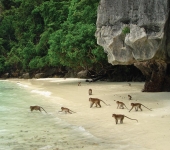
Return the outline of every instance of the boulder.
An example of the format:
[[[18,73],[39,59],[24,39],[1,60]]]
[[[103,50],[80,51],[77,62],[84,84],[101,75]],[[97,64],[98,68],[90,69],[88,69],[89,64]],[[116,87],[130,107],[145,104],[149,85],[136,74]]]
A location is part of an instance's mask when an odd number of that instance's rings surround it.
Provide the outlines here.
[[[2,78],[7,79],[5,78],[9,78],[9,73],[6,73],[2,75]]]
[[[78,79],[79,78],[87,78],[88,70],[83,70],[79,72],[77,74]]]
[[[27,79],[31,78],[30,77],[29,73],[24,73],[22,76],[22,78]]]
[[[35,78],[44,78],[45,76],[45,74],[43,73],[37,73],[36,75],[35,73]]]

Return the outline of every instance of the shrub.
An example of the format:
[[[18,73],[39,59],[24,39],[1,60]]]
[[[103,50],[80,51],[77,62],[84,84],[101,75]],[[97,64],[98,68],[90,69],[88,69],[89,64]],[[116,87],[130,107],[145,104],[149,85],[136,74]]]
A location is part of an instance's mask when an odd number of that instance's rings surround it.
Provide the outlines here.
[[[126,34],[130,33],[130,28],[127,26],[122,29],[122,33],[126,35]]]

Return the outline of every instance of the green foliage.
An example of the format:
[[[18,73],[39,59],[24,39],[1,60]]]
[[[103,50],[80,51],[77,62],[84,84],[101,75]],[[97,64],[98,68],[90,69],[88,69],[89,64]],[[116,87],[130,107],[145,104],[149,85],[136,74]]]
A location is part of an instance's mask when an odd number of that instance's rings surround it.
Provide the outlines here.
[[[23,63],[22,62],[20,58],[19,57],[19,52],[22,50],[20,48],[12,47],[11,51],[8,53],[7,52],[6,62],[5,60],[5,65],[9,67],[14,69],[14,70],[22,68]]]
[[[95,23],[96,23],[98,0],[33,0],[2,0],[1,3],[4,9],[0,23],[0,59],[1,57],[0,66],[0,71],[5,71],[5,65],[15,69],[25,70],[46,68],[52,66],[56,67],[59,66],[67,66],[75,69],[82,68],[89,68],[93,66],[98,66],[99,63],[107,63],[106,55],[103,51],[101,47],[96,44],[96,40],[94,36],[96,28]]]
[[[5,57],[1,56],[0,57],[0,72],[4,72],[5,68]]]
[[[68,16],[66,21],[61,25],[61,29],[55,32],[51,35],[49,43],[50,45],[49,55],[54,55],[58,59],[57,60],[53,57],[50,56],[50,62],[53,64],[59,63],[65,66],[74,67],[74,68],[79,67],[86,68],[86,69],[92,66],[97,65],[98,61],[105,62],[106,62],[106,56],[99,46],[96,44],[96,40],[94,36],[96,28],[95,24],[96,20],[98,0],[72,0],[70,4]],[[57,57],[57,55],[60,53],[59,57]]]
[[[48,58],[46,57],[42,57],[36,56],[38,57],[33,58],[30,62],[29,64],[30,68],[36,69],[40,68],[44,68],[43,67],[48,65],[47,61],[48,63]]]
[[[130,33],[130,27],[127,26],[122,29],[122,33],[125,35],[129,33]]]

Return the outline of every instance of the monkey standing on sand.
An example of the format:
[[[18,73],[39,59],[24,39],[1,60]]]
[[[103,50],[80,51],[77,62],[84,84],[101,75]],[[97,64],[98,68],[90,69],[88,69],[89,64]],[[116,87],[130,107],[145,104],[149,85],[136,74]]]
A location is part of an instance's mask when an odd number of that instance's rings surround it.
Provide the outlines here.
[[[30,106],[31,113],[33,110],[39,110],[41,113],[41,108],[47,113],[41,106]]]
[[[61,111],[58,112],[63,112],[64,110],[65,114],[68,113],[72,114],[72,112],[75,113],[77,113],[67,108],[63,107],[61,107]]]
[[[89,89],[88,93],[90,94],[88,95],[92,95],[92,89]]]
[[[118,120],[120,120],[120,123],[123,124],[123,121],[124,117],[125,117],[131,120],[136,120],[138,123],[138,120],[136,119],[132,119],[124,115],[120,114],[112,114],[112,117],[114,117],[116,122],[116,124],[118,124]]]
[[[118,105],[117,108],[118,110],[118,108],[123,109],[124,109],[125,106],[127,109],[128,109],[126,105],[122,102],[118,101],[116,101],[117,105]]]
[[[129,112],[135,107],[135,110],[138,111],[138,107],[142,112],[142,110],[141,106],[143,106],[149,110],[151,111],[153,111],[142,104],[140,103],[131,103],[132,108],[131,108]]]
[[[101,101],[108,106],[110,106],[110,105],[105,103],[104,101],[97,98],[89,98],[89,100],[91,104],[90,105],[90,109],[92,107],[95,102],[97,108],[97,104],[100,108],[101,106],[100,101]]]

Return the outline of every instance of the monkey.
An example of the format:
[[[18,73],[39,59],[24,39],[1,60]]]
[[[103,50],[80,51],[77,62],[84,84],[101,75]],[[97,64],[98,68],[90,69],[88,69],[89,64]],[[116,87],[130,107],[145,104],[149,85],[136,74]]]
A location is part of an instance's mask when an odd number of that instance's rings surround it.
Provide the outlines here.
[[[81,82],[78,82],[78,86],[81,86]]]
[[[92,95],[92,89],[89,89],[89,95]]]
[[[132,96],[130,95],[128,95],[130,101],[131,99],[132,101]]]
[[[65,114],[68,113],[72,114],[72,112],[75,113],[77,113],[67,108],[63,107],[61,107],[61,111],[58,112],[62,112],[65,111]]]
[[[131,120],[136,120],[138,123],[138,120],[136,119],[132,119],[124,115],[120,114],[112,114],[112,117],[114,117],[116,122],[116,124],[118,124],[118,120],[120,120],[120,123],[123,124],[123,121],[124,117],[125,117]]]
[[[132,108],[128,111],[130,112],[135,106],[135,110],[138,111],[138,107],[142,112],[142,110],[141,106],[143,106],[151,111],[153,111],[142,104],[140,103],[131,103]]]
[[[117,108],[118,110],[118,108],[123,109],[124,109],[125,106],[128,110],[129,110],[126,105],[122,102],[118,101],[116,101],[117,105],[118,105]]]
[[[110,106],[110,105],[105,103],[104,101],[97,98],[89,98],[90,103],[91,101],[90,108],[92,107],[95,102],[97,108],[97,104],[100,108],[101,106],[100,101],[101,101],[108,106]]]
[[[41,106],[30,106],[31,113],[33,110],[39,110],[41,113],[41,108],[47,113]]]

